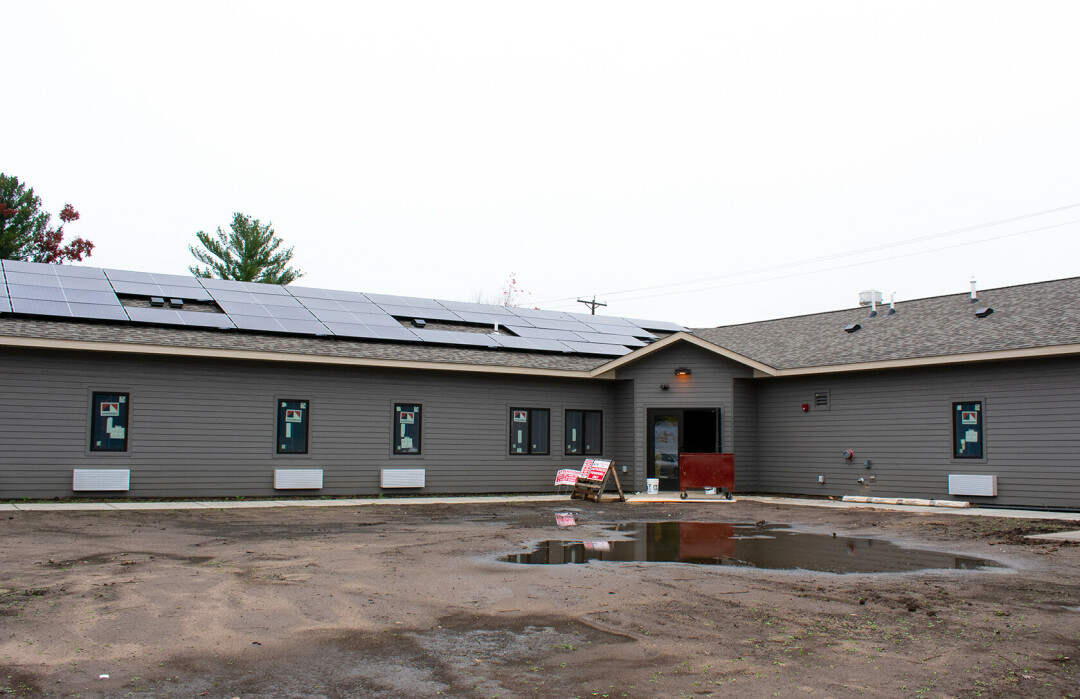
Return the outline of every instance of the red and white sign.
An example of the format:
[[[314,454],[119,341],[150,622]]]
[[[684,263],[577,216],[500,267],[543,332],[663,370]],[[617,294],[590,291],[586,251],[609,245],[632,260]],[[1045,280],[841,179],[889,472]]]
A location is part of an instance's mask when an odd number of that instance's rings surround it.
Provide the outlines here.
[[[117,417],[120,415],[119,402],[102,402],[100,405],[100,415],[104,417]]]
[[[967,425],[976,425],[978,422],[978,413],[974,411],[962,411],[962,424]]]
[[[302,410],[291,410],[287,409],[285,412],[285,421],[291,423],[300,423],[302,420]]]
[[[414,424],[415,420],[415,412],[409,411],[401,411],[399,414],[399,422],[402,424]]]
[[[513,422],[527,422],[527,411],[513,411]]]

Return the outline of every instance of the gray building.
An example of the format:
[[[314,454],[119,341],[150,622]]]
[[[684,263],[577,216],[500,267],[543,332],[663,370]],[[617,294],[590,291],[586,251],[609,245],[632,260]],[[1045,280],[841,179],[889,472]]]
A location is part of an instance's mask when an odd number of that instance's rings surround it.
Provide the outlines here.
[[[96,496],[173,497],[511,492],[551,492],[555,472],[594,456],[614,459],[626,488],[644,491],[647,478],[658,478],[665,489],[680,489],[679,464],[687,453],[733,453],[736,492],[961,499],[988,505],[1080,508],[1080,469],[1077,464],[1080,370],[1079,278],[964,294],[717,328],[688,330],[672,323],[130,272],[3,261],[4,292],[0,297],[0,420],[0,499]]]

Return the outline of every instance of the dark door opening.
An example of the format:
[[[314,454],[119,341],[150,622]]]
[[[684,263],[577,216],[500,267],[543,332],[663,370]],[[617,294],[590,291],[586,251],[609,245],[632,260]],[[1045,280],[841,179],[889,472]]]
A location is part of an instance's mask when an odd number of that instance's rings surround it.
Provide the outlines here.
[[[712,409],[651,409],[647,410],[648,430],[648,478],[658,478],[660,490],[680,491],[679,474],[679,454],[684,453],[721,453],[720,409]]]

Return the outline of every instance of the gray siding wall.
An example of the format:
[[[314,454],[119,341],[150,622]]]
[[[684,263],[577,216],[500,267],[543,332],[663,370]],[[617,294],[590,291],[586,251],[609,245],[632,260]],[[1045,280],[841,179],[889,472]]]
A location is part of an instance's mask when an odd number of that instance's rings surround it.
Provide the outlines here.
[[[922,369],[840,374],[813,378],[765,379],[754,381],[758,396],[759,489],[765,492],[959,499],[980,503],[1017,506],[1080,507],[1080,358],[1032,360]],[[952,402],[983,400],[985,460],[952,459]],[[998,497],[990,498],[948,496],[948,474],[986,474],[998,476]],[[801,403],[812,403],[814,391],[830,390],[831,409],[801,412]],[[857,478],[877,477],[868,488],[857,484]],[[842,460],[844,449],[855,450],[853,463]],[[863,459],[872,459],[872,469],[863,468]],[[824,486],[817,483],[818,474],[827,477]]]
[[[749,379],[734,379],[733,384],[734,408],[732,417],[734,434],[733,452],[737,455],[735,461],[735,481],[737,490],[747,492],[760,491],[758,457],[758,415],[756,383]]]
[[[679,343],[617,370],[617,379],[633,381],[634,391],[633,439],[632,490],[644,491],[647,471],[647,410],[652,408],[721,408],[721,438],[724,451],[735,449],[733,379],[748,378],[753,374],[749,368],[687,343]],[[678,366],[692,369],[689,377],[676,377],[673,372]],[[665,391],[658,387],[666,383],[670,388]],[[736,488],[741,487],[736,473]],[[738,470],[739,456],[736,452],[736,466]]]
[[[0,355],[0,498],[71,496],[73,468],[131,468],[131,496],[279,495],[306,491],[273,491],[274,468],[324,468],[324,494],[378,494],[380,468],[426,468],[427,493],[512,492],[552,492],[555,470],[581,464],[581,458],[563,455],[564,409],[603,409],[605,455],[611,455],[617,444],[613,381],[558,379],[449,372],[372,369],[41,351],[3,350]],[[125,454],[89,453],[90,394],[93,390],[130,393],[129,451]],[[275,454],[275,399],[307,399],[311,405],[309,454],[292,456]],[[509,455],[509,408],[550,408],[550,456]],[[422,456],[391,456],[391,412],[394,401],[423,404]]]

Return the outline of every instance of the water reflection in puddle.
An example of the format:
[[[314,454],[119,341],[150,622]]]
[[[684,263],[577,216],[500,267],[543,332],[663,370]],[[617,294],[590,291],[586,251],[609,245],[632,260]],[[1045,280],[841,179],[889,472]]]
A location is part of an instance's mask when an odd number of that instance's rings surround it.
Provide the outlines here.
[[[634,562],[679,562],[706,565],[725,565],[784,570],[791,569],[837,573],[862,573],[905,572],[929,569],[976,569],[1002,566],[987,559],[926,550],[905,548],[881,539],[859,538],[793,532],[783,525],[688,522],[667,521],[615,524],[614,530],[630,536],[629,540],[604,540],[586,541],[552,540],[541,542],[533,552],[507,555],[502,561],[527,564],[553,564],[584,563],[591,560]]]

